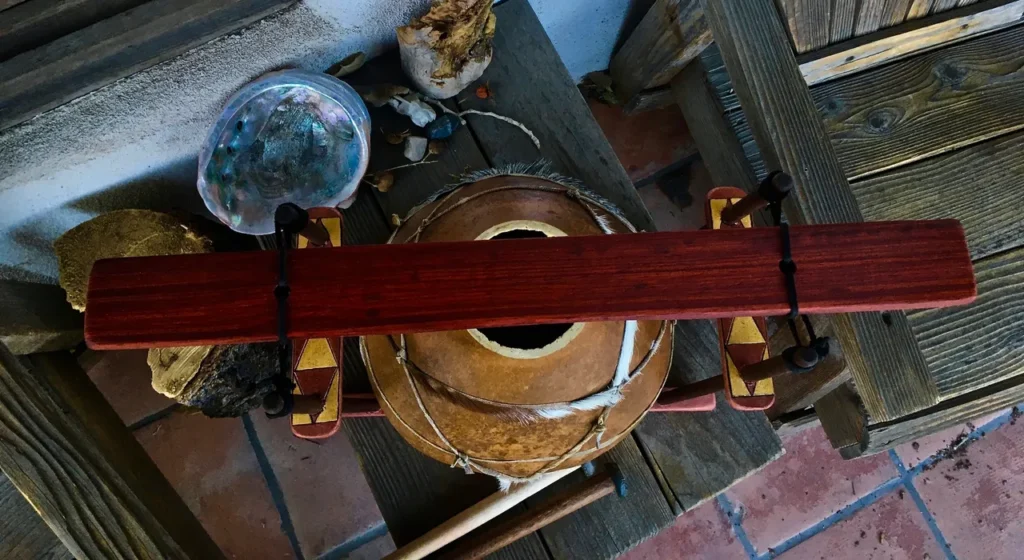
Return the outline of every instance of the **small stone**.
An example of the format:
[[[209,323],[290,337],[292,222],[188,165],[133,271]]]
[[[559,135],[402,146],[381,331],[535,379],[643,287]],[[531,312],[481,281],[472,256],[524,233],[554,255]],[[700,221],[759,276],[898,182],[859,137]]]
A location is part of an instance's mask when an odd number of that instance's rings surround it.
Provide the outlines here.
[[[408,116],[416,126],[424,127],[436,118],[436,113],[430,105],[418,98],[418,95],[409,94],[404,97],[393,97],[387,103],[400,114]]]
[[[444,113],[426,126],[425,131],[429,139],[444,139],[449,137],[458,129],[461,124],[461,119],[456,115],[449,113]]]
[[[410,136],[406,138],[404,154],[410,161],[417,162],[422,160],[426,154],[428,146],[428,139],[414,136]]]

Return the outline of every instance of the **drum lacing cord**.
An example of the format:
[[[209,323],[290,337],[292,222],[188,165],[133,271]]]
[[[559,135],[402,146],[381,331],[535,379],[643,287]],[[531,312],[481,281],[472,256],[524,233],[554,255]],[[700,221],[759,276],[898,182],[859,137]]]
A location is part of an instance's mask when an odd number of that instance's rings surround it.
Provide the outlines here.
[[[400,346],[396,354],[397,361],[401,364],[420,411],[446,449],[440,447],[425,438],[405,422],[397,413],[377,384],[372,368],[368,368],[369,377],[394,417],[410,432],[429,445],[439,451],[452,454],[454,458],[451,468],[461,467],[468,473],[475,471],[498,479],[502,489],[506,489],[513,483],[527,483],[555,469],[574,456],[590,454],[601,447],[607,419],[618,400],[604,407],[588,431],[575,445],[559,456],[542,458],[493,460],[474,458],[456,448],[444,434],[426,407],[415,379],[407,366],[409,362],[404,333],[400,338]],[[405,242],[418,243],[425,228],[438,219],[460,206],[482,196],[508,190],[531,190],[561,193],[580,204],[591,216],[602,231],[607,234],[614,233],[607,222],[590,205],[602,207],[601,203],[574,187],[551,187],[540,185],[517,185],[491,188],[460,199],[438,211],[461,190],[457,187],[440,199]],[[532,475],[525,477],[514,476],[499,472],[482,465],[481,461],[491,463],[531,463],[545,461],[550,461]],[[675,325],[670,321],[663,321],[659,332],[648,353],[626,378],[612,388],[620,393],[631,380],[639,375],[659,348],[669,325]],[[629,222],[610,212],[632,233],[637,231]],[[640,415],[619,437],[629,433],[644,416]],[[595,439],[595,449],[581,450],[591,439]],[[469,398],[495,404],[500,404],[460,392]],[[360,347],[367,365],[365,342],[363,338]],[[388,242],[392,243],[397,234],[397,228]],[[426,375],[422,370],[413,364],[414,368]],[[508,406],[523,408],[523,404]]]

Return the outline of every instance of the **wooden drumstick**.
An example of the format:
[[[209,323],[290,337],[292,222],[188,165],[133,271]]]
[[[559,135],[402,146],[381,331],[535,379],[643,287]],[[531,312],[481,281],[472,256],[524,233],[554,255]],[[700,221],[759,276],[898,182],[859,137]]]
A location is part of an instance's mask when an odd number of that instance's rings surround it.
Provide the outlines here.
[[[614,464],[608,464],[607,470],[557,494],[540,505],[512,516],[477,532],[456,544],[452,550],[441,557],[446,560],[473,560],[482,558],[577,510],[614,492],[624,497],[626,493],[626,483],[621,473]]]
[[[496,492],[436,527],[430,531],[387,556],[384,560],[418,560],[450,543],[491,520],[577,469],[577,467],[545,474],[531,482],[514,487],[507,492]]]
[[[766,207],[772,202],[785,197],[793,189],[793,182],[792,177],[785,173],[779,172],[774,172],[761,183],[757,191],[749,194],[734,204],[723,209],[721,213],[721,218],[724,223],[738,223],[742,218]]]

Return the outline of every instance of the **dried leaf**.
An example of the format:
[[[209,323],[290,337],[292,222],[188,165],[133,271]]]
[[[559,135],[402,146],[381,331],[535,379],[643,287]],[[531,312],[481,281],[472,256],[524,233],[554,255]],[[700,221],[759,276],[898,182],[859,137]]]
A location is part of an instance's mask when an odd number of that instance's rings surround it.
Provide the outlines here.
[[[400,227],[402,222],[400,217],[396,214],[392,214],[391,217],[391,224],[396,228]]]
[[[373,175],[373,183],[376,189],[383,193],[388,192],[394,183],[394,176],[391,172],[383,171]]]
[[[401,132],[395,132],[389,133],[385,135],[385,140],[388,144],[397,145],[403,143],[406,137],[410,134],[408,130]]]
[[[353,73],[362,67],[366,61],[366,55],[362,52],[356,52],[346,57],[338,63],[338,69],[334,72],[333,76],[340,78],[349,74]]]
[[[393,97],[410,93],[409,87],[392,84],[378,84],[367,86],[353,86],[363,99],[375,107],[382,107],[388,103]]]
[[[437,155],[443,153],[446,148],[446,143],[442,141],[438,140],[431,140],[428,145],[428,153],[432,155]]]
[[[477,88],[475,92],[476,97],[480,99],[487,99],[491,97],[492,93],[489,87],[489,83],[485,83]]]

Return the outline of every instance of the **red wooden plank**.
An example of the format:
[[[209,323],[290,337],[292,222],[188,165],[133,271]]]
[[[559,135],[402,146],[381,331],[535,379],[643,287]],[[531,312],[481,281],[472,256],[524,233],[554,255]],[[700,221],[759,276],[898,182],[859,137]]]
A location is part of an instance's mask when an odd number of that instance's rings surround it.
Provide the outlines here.
[[[561,322],[636,319],[692,319],[780,315],[789,312],[784,284],[778,267],[780,242],[777,228],[653,233],[604,236],[339,247],[290,253],[290,337],[347,336]],[[116,349],[276,340],[275,288],[277,255],[269,251],[113,259],[96,262],[90,278],[85,326],[85,338],[93,349]],[[798,267],[797,286],[803,312],[828,313],[936,307],[972,302],[977,290],[962,227],[954,220],[796,226],[791,228],[792,252]]]

